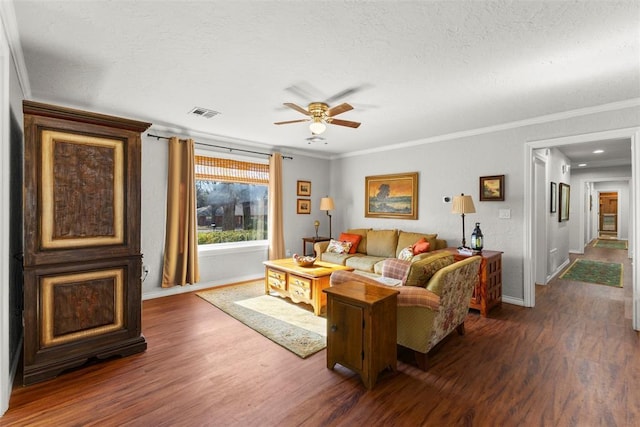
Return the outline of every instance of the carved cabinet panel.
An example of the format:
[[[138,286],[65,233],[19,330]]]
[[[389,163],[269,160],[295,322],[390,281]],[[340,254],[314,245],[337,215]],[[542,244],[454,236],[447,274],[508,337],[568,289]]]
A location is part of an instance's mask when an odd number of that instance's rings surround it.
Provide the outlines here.
[[[55,376],[66,369],[81,365],[90,359],[129,355],[146,349],[146,343],[141,333],[140,174],[141,133],[151,124],[26,101],[23,105],[25,126],[24,223],[24,383],[29,384]]]

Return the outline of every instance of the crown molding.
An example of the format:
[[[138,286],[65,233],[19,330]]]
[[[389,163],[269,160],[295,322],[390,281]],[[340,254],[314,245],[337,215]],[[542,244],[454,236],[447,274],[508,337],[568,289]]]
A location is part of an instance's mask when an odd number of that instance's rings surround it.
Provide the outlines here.
[[[431,137],[372,149],[351,152],[332,156],[331,159],[336,159],[363,155],[389,151],[418,146],[432,143],[458,139],[466,137],[475,136],[528,126],[562,120],[604,112],[620,110],[628,108],[640,107],[640,98],[632,98],[632,99],[578,109],[521,120],[502,124],[479,128]]]
[[[6,1],[4,0],[0,2],[0,16],[16,70],[19,83],[22,90],[24,99],[31,99],[31,89],[19,35],[13,1]]]
[[[284,155],[294,155],[327,160],[331,159],[330,155],[311,151],[297,149],[289,147],[280,147],[265,143],[240,139],[216,134],[185,129],[165,124],[152,124],[147,133],[160,133],[164,136],[178,136],[182,138],[189,137],[196,139],[202,139],[202,142],[219,143],[231,145],[231,148],[259,149],[274,152],[278,152]]]

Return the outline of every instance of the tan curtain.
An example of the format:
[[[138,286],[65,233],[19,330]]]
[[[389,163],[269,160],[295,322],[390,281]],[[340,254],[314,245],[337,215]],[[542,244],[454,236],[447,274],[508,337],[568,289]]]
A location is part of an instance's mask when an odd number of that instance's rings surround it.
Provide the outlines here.
[[[169,155],[166,226],[162,287],[171,287],[177,285],[193,284],[199,281],[198,250],[196,231],[196,209],[194,167],[194,141],[190,139],[181,141],[176,137],[172,137],[169,142]]]
[[[283,230],[282,187],[282,157],[280,153],[276,153],[271,156],[269,166],[269,185],[268,220],[269,250],[269,260],[285,258],[285,247]]]

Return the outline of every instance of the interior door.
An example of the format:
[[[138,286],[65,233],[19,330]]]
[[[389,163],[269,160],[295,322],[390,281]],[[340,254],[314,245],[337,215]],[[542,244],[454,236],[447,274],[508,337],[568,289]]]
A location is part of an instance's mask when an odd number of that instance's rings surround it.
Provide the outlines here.
[[[617,233],[618,200],[618,196],[617,192],[602,192],[599,197],[599,231],[601,232],[614,234]]]

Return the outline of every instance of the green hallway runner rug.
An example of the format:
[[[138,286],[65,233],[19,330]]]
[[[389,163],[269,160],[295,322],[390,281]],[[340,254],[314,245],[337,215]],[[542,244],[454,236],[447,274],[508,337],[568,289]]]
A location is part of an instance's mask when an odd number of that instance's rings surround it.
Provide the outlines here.
[[[582,259],[576,259],[571,265],[560,277],[561,279],[599,284],[616,287],[623,287],[622,268],[622,264],[618,263],[613,263]]]

